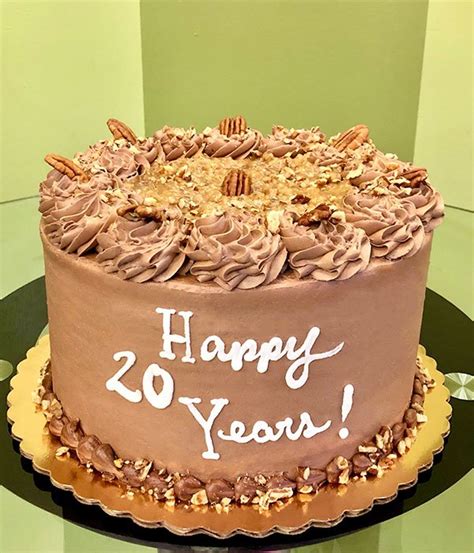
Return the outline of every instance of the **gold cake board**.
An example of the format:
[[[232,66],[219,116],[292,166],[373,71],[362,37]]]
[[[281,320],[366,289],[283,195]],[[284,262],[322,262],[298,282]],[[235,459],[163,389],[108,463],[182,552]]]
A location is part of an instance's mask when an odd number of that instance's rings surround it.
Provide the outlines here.
[[[418,355],[436,383],[435,387],[426,394],[424,407],[428,420],[419,430],[417,437],[410,451],[402,457],[380,478],[351,482],[346,486],[324,488],[315,495],[296,495],[281,506],[274,504],[268,511],[259,511],[257,506],[231,506],[228,511],[218,513],[211,506],[168,505],[154,500],[145,494],[129,494],[120,486],[106,482],[96,473],[87,472],[74,457],[54,455],[60,443],[49,432],[45,424],[45,417],[32,400],[32,395],[38,384],[41,369],[50,356],[49,336],[44,336],[27,354],[27,358],[18,365],[18,373],[11,381],[12,389],[8,396],[8,418],[12,426],[12,436],[19,441],[21,454],[31,460],[35,470],[50,477],[53,484],[60,489],[71,491],[79,502],[99,505],[106,513],[119,517],[129,517],[136,523],[145,527],[164,527],[175,534],[189,535],[201,532],[219,538],[226,538],[239,533],[256,537],[264,537],[274,532],[297,535],[311,527],[329,527],[338,524],[346,516],[358,516],[371,510],[374,505],[394,500],[400,490],[416,485],[419,472],[432,467],[434,455],[443,449],[444,439],[449,432],[449,419],[451,415],[448,389],[443,386],[444,375],[436,369],[436,361],[426,355],[426,349],[419,345]]]

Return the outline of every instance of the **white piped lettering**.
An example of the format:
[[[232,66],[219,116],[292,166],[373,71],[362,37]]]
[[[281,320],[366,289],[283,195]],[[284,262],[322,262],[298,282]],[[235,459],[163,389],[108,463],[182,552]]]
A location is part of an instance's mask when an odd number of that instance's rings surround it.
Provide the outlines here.
[[[195,359],[192,355],[191,348],[190,320],[194,313],[190,311],[179,311],[178,315],[183,318],[184,330],[184,335],[171,334],[171,319],[172,315],[176,314],[176,310],[158,307],[155,311],[158,313],[163,315],[163,332],[162,336],[163,344],[163,349],[160,353],[160,357],[170,360],[176,359],[176,355],[173,353],[172,346],[173,343],[180,344],[185,344],[185,355],[180,359],[185,363],[195,363]]]
[[[174,381],[169,372],[163,369],[157,364],[152,363],[148,367],[143,376],[143,391],[146,398],[152,406],[158,409],[164,409],[170,405],[172,401],[174,390]],[[162,389],[160,393],[157,393],[154,386],[154,381],[155,377],[161,377],[163,384]]]
[[[195,406],[195,404],[200,404],[202,400],[198,398],[180,397],[178,401],[187,406],[189,410],[195,419],[202,428],[204,432],[204,436],[207,450],[202,453],[202,458],[213,460],[218,460],[221,456],[214,450],[214,446],[211,433],[213,425],[215,420],[222,410],[229,402],[229,400],[224,398],[212,399],[210,402],[213,406],[208,418],[206,420]]]
[[[123,358],[127,358],[125,364],[110,378],[106,382],[106,386],[107,390],[116,392],[125,399],[133,403],[139,403],[142,399],[142,392],[139,390],[131,390],[119,381],[124,375],[124,374],[133,367],[136,361],[136,357],[134,353],[130,351],[121,351],[116,353],[112,356],[115,361],[119,361]]]

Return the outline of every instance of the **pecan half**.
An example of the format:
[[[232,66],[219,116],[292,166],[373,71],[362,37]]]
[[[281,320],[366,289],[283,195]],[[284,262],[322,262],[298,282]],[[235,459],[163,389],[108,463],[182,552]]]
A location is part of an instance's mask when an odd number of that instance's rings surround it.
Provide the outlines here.
[[[59,172],[67,176],[72,179],[77,178],[82,181],[88,180],[88,176],[83,170],[82,168],[77,165],[71,160],[58,154],[53,154],[51,153],[45,156],[44,161]]]
[[[244,117],[240,116],[232,117],[225,118],[219,122],[219,131],[220,133],[229,137],[234,134],[240,134],[244,133],[247,129],[247,123]]]
[[[124,123],[117,119],[111,118],[107,120],[107,125],[113,136],[115,140],[125,139],[132,144],[135,144],[137,141],[137,137],[133,131]]]
[[[426,169],[422,168],[417,168],[413,168],[403,171],[400,176],[408,180],[409,184],[405,183],[405,186],[409,186],[409,187],[413,188],[426,181],[427,177],[427,173]]]
[[[309,226],[317,224],[321,221],[330,219],[333,211],[328,205],[324,204],[320,204],[313,209],[314,210],[309,211],[301,216],[297,221],[298,224],[304,226]]]
[[[231,196],[248,195],[252,193],[252,184],[251,177],[244,170],[234,169],[229,171],[224,178],[222,186],[222,193],[227,196]]]
[[[341,152],[347,149],[355,149],[362,145],[363,143],[367,141],[369,134],[369,130],[367,126],[362,124],[359,124],[349,129],[341,134],[332,144],[332,146]]]

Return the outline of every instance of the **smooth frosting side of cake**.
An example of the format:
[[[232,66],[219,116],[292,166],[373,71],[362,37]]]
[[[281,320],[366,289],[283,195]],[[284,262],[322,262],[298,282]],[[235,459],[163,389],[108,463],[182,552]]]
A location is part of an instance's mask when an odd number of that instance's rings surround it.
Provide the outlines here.
[[[395,263],[383,260],[350,279],[327,283],[289,278],[256,290],[227,292],[216,286],[194,283],[183,277],[165,284],[129,282],[103,272],[91,258],[70,256],[57,249],[43,234],[51,343],[51,365],[54,390],[68,417],[80,420],[84,432],[112,445],[119,457],[148,459],[172,472],[190,473],[204,480],[217,477],[231,479],[243,474],[294,472],[297,466],[324,467],[336,456],[351,457],[361,443],[371,438],[381,426],[400,422],[408,405],[412,390],[431,239],[429,234],[417,254]],[[259,348],[273,338],[273,350],[283,347],[294,336],[293,352],[306,345],[313,356],[304,365],[304,348],[295,356],[282,355],[257,368],[259,361],[233,361],[209,355],[221,346],[226,353],[234,343],[252,339]],[[273,432],[290,416],[296,439],[292,440],[285,431],[277,440],[260,440],[252,431],[256,421],[266,421],[260,436]],[[191,406],[192,402],[206,419],[216,403],[224,400],[211,428],[211,448]],[[172,396],[159,369],[151,378],[154,388],[144,392],[144,375],[150,365],[157,365],[173,378]],[[304,412],[318,429],[310,439],[296,432]],[[344,389],[353,386],[352,406],[345,421],[341,420]],[[188,323],[189,343],[172,343],[167,354],[165,334],[185,335]],[[234,421],[242,421],[245,440],[229,439]],[[113,377],[127,388],[126,396],[109,382]],[[133,361],[133,365],[117,379],[117,372]],[[166,387],[166,397],[155,398]],[[166,316],[171,324],[166,334]]]

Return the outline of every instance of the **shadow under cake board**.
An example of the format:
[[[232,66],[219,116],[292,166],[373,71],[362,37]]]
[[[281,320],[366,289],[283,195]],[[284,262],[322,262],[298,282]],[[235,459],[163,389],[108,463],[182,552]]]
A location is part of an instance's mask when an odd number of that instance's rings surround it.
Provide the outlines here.
[[[244,547],[248,549],[269,549],[293,547],[321,542],[368,527],[408,511],[429,500],[448,488],[468,472],[472,465],[468,452],[474,447],[473,435],[469,430],[472,413],[472,405],[470,401],[452,400],[453,411],[451,434],[446,441],[444,452],[435,457],[434,467],[428,471],[420,474],[418,484],[413,488],[400,492],[398,497],[390,503],[377,506],[369,514],[355,518],[348,518],[333,528],[315,528],[297,536],[288,536],[277,534],[261,539],[237,536],[224,541],[202,535],[186,537],[174,535],[163,529],[147,529],[138,527],[130,520],[111,517],[102,512],[99,507],[79,504],[69,493],[54,488],[47,477],[34,472],[29,462],[17,454],[5,417],[6,402],[3,398],[1,406],[0,442],[2,446],[1,466],[1,482],[6,488],[35,505],[83,527],[113,537],[132,542],[155,546]],[[468,317],[438,294],[428,290],[426,300],[421,342],[438,362],[438,369],[444,372],[468,372],[472,366],[471,338],[472,334],[472,323]],[[8,360],[15,366],[25,355],[26,350],[33,346],[47,322],[44,286],[44,279],[40,278],[19,289],[0,302],[0,358]],[[4,398],[9,391],[9,378],[0,383],[0,392]]]

